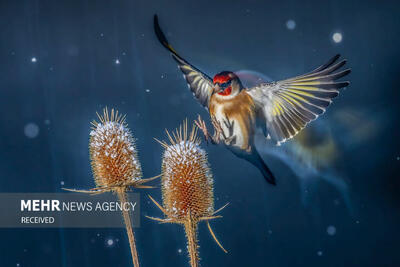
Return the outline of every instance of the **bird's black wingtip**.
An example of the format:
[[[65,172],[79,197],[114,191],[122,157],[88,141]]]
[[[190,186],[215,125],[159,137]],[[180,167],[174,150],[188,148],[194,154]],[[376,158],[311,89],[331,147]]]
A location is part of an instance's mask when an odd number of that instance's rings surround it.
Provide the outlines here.
[[[157,14],[154,14],[154,20],[153,18],[154,26],[154,30],[157,37],[159,41],[163,46],[169,50],[174,53],[174,52],[168,41],[165,36],[165,35],[162,31],[158,21],[158,18]]]
[[[326,64],[328,66],[329,66],[336,62],[341,56],[341,54],[337,54],[331,58]]]
[[[156,24],[159,28],[158,15],[156,14],[154,14],[153,19],[154,26],[156,29]]]
[[[162,44],[165,39],[165,36],[162,31],[159,24],[158,19],[157,13],[156,15],[155,13],[153,21],[154,29],[155,32],[157,37]]]
[[[341,54],[337,54],[335,55],[331,58],[330,58],[326,64],[324,65],[329,66],[336,62],[341,56]]]

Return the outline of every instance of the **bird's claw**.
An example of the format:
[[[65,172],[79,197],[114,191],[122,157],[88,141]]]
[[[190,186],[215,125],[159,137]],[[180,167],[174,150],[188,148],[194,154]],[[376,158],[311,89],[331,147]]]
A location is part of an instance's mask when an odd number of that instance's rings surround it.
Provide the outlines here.
[[[228,117],[226,115],[226,119],[223,121],[225,126],[228,130],[229,132],[229,136],[224,136],[224,140],[225,144],[230,145],[232,145],[236,143],[236,135],[234,135],[234,125],[235,121],[230,121]]]
[[[205,121],[203,120],[202,119],[200,115],[198,115],[198,119],[196,120],[195,121],[196,126],[203,132],[205,140],[208,144],[209,139],[213,144],[217,144],[221,141],[221,137],[222,138],[225,144],[231,144],[236,142],[236,136],[233,135],[234,123],[234,121],[231,122],[228,118],[228,117],[225,118],[223,122],[226,127],[229,131],[229,136],[226,136],[221,124],[222,123],[218,120],[217,120],[215,116],[211,116],[211,121],[214,128],[214,134],[211,136],[207,128]]]
[[[225,141],[225,144],[230,146],[231,145],[235,144],[236,142],[236,137],[237,136],[233,135],[232,136],[225,138],[224,143]]]
[[[225,140],[226,137],[221,125],[220,121],[217,120],[215,116],[211,116],[211,120],[214,128],[214,142],[218,143],[220,140],[221,135]]]
[[[234,129],[234,125],[235,121],[233,120],[234,121],[230,121],[228,117],[226,115],[226,119],[225,117],[224,123],[226,127],[229,131],[229,136],[232,136],[233,134]]]
[[[203,132],[204,136],[204,138],[208,145],[209,133],[207,127],[204,120],[203,121],[200,115],[198,115],[198,119],[196,120],[195,121],[196,126]]]

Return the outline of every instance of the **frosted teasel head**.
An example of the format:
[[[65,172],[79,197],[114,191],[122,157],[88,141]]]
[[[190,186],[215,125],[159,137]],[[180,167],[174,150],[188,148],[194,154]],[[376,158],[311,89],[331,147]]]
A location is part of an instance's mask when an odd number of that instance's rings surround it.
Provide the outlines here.
[[[97,187],[110,187],[127,184],[140,180],[142,176],[142,172],[140,163],[138,157],[134,139],[126,123],[125,118],[112,108],[110,114],[106,107],[101,115],[97,114],[99,121],[92,121],[92,129],[90,133],[90,138],[89,145],[91,164],[93,173]]]
[[[207,158],[207,154],[200,146],[200,140],[196,134],[196,128],[192,127],[190,134],[188,136],[187,121],[181,127],[171,134],[167,131],[169,142],[160,142],[165,149],[162,160],[162,189],[163,203],[167,216],[178,220],[182,220],[190,214],[195,218],[199,218],[211,216],[214,212],[213,185],[213,178]]]
[[[216,243],[226,252],[216,237],[210,226],[209,221],[223,216],[215,215],[228,205],[227,204],[218,210],[214,210],[213,176],[209,165],[206,152],[200,146],[201,141],[197,134],[197,128],[193,125],[189,134],[186,120],[180,127],[171,133],[166,131],[169,141],[160,141],[156,139],[164,148],[162,159],[162,171],[161,176],[163,205],[161,205],[149,195],[154,204],[165,214],[165,219],[146,216],[148,218],[163,223],[176,223],[184,225],[187,238],[190,257],[198,259],[197,244],[197,224],[201,221],[206,221],[209,230]]]
[[[157,179],[160,175],[154,177],[143,179],[141,166],[139,161],[134,139],[125,120],[126,116],[113,109],[109,112],[106,106],[102,115],[97,114],[99,121],[93,120],[90,133],[89,148],[91,165],[96,187],[88,190],[62,188],[68,191],[93,194],[97,194],[109,191],[114,191],[121,190],[126,191],[129,187],[142,188],[154,188],[143,184]]]

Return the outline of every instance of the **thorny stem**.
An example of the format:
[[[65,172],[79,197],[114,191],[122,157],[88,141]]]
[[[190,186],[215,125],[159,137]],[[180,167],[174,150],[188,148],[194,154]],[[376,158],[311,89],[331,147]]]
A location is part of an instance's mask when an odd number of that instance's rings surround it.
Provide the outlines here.
[[[190,259],[190,263],[192,267],[199,267],[199,260],[198,245],[197,230],[198,222],[194,220],[190,214],[190,212],[188,218],[184,223],[185,231],[187,239],[188,245],[188,251]]]
[[[134,233],[132,228],[130,216],[129,212],[124,209],[123,209],[122,213],[123,213],[124,222],[125,224],[128,237],[131,251],[132,259],[134,267],[139,267],[139,261],[135,242]],[[118,188],[116,191],[120,202],[121,202],[122,205],[123,203],[127,202],[127,197],[124,188]]]

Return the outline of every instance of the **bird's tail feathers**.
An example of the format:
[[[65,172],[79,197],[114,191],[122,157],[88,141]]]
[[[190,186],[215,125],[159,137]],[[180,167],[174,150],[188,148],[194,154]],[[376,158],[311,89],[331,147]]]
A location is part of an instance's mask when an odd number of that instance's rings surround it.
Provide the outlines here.
[[[269,168],[265,163],[261,156],[260,156],[258,152],[254,147],[254,150],[252,154],[249,158],[249,160],[252,164],[258,168],[264,177],[267,182],[273,185],[276,185],[276,180],[273,174]]]

